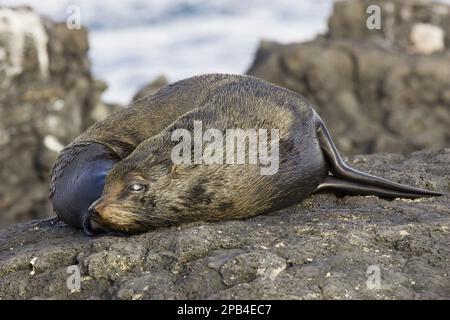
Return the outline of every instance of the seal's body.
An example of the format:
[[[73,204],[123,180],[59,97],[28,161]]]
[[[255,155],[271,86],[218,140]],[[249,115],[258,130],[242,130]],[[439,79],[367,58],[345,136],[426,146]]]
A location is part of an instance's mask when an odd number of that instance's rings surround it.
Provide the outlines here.
[[[196,88],[188,100],[171,95],[170,86],[149,99],[156,103],[160,97],[177,105],[191,106],[192,111],[187,112],[159,133],[139,143],[135,149],[121,161],[117,162],[108,174],[102,197],[91,205],[88,216],[91,225],[100,225],[107,229],[133,233],[190,221],[214,221],[228,219],[245,218],[283,208],[300,201],[313,193],[329,191],[352,195],[365,195],[372,194],[387,198],[404,197],[410,198],[441,195],[438,193],[414,188],[402,185],[349,168],[340,157],[323,122],[306,99],[296,93],[273,85],[253,77],[229,75],[205,75],[184,80],[174,85],[188,89]],[[183,129],[192,133],[194,121],[201,121],[204,130],[215,129],[226,135],[226,130],[231,128],[263,130],[276,129],[279,133],[279,171],[272,175],[261,175],[259,164],[174,164],[172,152],[176,144],[171,137],[174,130]]]

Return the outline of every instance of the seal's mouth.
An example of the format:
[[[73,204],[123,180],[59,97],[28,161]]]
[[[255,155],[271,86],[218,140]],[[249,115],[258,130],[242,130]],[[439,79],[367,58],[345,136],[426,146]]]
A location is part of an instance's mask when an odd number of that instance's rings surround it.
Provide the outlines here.
[[[129,234],[140,233],[149,230],[149,226],[144,222],[141,223],[142,215],[134,211],[132,207],[128,207],[128,204],[116,200],[114,196],[102,196],[90,205],[87,213],[83,219],[82,227],[86,234],[90,235],[94,235],[105,232],[119,232]]]
[[[95,221],[95,213],[92,212],[92,210],[89,210],[88,213],[83,216],[82,223],[82,227],[85,234],[89,236],[95,236],[99,234],[106,233],[112,231]]]
[[[91,218],[89,214],[85,214],[83,217],[82,224],[82,228],[85,234],[89,236],[94,236],[100,233],[96,231],[92,224],[92,222]]]

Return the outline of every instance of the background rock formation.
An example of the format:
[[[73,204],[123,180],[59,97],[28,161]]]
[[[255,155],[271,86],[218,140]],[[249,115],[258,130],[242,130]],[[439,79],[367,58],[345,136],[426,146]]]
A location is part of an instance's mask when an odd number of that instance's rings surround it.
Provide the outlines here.
[[[450,299],[450,199],[447,193],[444,197],[388,201],[373,197],[351,197],[337,198],[331,195],[315,196],[299,204],[275,213],[246,220],[215,223],[199,223],[160,229],[140,235],[121,237],[111,235],[89,238],[81,232],[51,220],[36,221],[14,226],[0,232],[0,298],[7,299],[53,298],[156,299],[203,299],[207,298],[278,299]],[[450,192],[450,148],[436,152],[418,152],[406,157],[396,154],[357,156],[348,161],[355,167],[399,182],[430,189]],[[81,290],[72,292],[67,287],[67,266],[76,265],[81,269]],[[370,273],[379,267],[381,280],[379,289],[368,289],[367,284]]]
[[[262,42],[248,73],[301,93],[313,102],[333,135],[340,149],[347,154],[385,152],[409,152],[422,149],[439,149],[450,145],[450,67],[449,39],[450,35],[450,6],[423,1],[338,1],[329,20],[330,31],[325,35],[307,43],[283,45],[271,42]],[[441,29],[445,38],[446,49],[431,55],[418,54],[413,48],[409,36],[418,24],[428,24]],[[382,30],[369,30],[366,26],[366,7],[377,3],[382,9]]]
[[[48,216],[52,214],[48,199],[49,170],[61,147],[77,136],[96,120],[104,115],[96,116],[95,109],[103,107],[99,99],[101,87],[95,85],[91,74],[89,60],[87,56],[88,44],[87,33],[85,29],[68,30],[65,23],[56,23],[40,17],[29,8],[0,8],[0,104],[0,228],[15,221],[19,221],[36,217]]]
[[[444,46],[450,49],[450,7],[446,4],[425,0],[362,0],[352,1],[335,1],[333,12],[329,19],[329,28],[328,37],[335,39],[352,39],[365,41],[368,40],[376,42],[382,45],[394,46],[408,50],[413,50],[413,43],[411,38],[411,34],[415,26],[423,24],[432,25],[444,31],[443,36]],[[366,26],[367,19],[374,11],[369,7],[376,5],[381,9],[381,29],[375,29],[371,30]]]

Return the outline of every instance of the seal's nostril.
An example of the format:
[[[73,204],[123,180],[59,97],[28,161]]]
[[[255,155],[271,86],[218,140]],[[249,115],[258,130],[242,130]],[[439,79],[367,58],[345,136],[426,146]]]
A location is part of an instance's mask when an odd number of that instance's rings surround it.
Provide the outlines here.
[[[99,214],[95,207],[93,208],[89,208],[89,215],[94,218],[97,217],[99,217]]]

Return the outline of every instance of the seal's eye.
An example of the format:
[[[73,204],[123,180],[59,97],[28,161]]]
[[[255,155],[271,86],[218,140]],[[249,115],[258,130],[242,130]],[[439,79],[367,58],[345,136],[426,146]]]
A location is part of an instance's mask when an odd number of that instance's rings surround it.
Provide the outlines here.
[[[145,185],[140,183],[135,183],[131,184],[128,188],[128,190],[132,192],[137,193],[141,192],[145,190]]]

